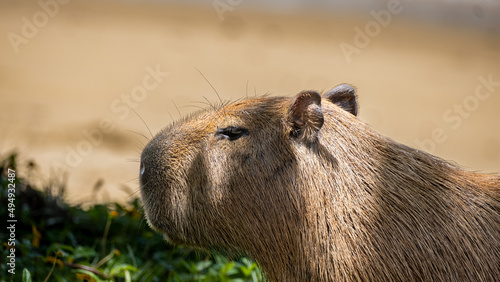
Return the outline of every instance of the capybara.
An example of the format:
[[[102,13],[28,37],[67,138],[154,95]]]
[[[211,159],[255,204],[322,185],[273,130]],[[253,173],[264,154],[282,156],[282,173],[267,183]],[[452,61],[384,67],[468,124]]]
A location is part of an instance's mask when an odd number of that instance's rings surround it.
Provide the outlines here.
[[[378,133],[357,118],[358,106],[354,89],[350,85],[342,84],[322,95],[314,91],[302,91],[294,97],[256,97],[225,104],[196,113],[169,126],[157,134],[142,151],[140,173],[141,195],[148,223],[171,243],[248,255],[257,261],[269,281],[500,281],[500,176],[468,172],[435,156],[401,144]]]

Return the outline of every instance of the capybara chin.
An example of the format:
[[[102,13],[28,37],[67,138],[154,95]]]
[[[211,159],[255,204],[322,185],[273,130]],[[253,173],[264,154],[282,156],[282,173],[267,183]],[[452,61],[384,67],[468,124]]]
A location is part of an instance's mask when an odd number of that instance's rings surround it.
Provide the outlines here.
[[[322,95],[312,91],[304,91],[292,98],[266,97],[247,99],[197,113],[164,129],[153,138],[142,152],[140,173],[141,195],[148,222],[172,243],[207,248],[215,248],[250,256],[256,260],[270,281],[500,281],[500,177],[465,171],[437,157],[398,143],[376,132],[357,118],[358,107],[353,87],[343,84]]]

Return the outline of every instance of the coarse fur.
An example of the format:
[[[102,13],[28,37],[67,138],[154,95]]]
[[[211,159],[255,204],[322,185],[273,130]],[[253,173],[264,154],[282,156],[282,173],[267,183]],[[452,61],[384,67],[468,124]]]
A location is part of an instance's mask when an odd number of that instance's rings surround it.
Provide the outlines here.
[[[356,117],[358,109],[354,89],[347,85],[340,85],[322,96],[313,91],[303,91],[293,98],[273,97],[251,98],[201,112],[168,127],[156,135],[145,148],[141,157],[141,195],[149,224],[172,243],[207,248],[216,248],[245,254],[257,260],[269,281],[498,281],[500,274],[500,177],[465,171],[433,155],[405,146],[377,133]]]

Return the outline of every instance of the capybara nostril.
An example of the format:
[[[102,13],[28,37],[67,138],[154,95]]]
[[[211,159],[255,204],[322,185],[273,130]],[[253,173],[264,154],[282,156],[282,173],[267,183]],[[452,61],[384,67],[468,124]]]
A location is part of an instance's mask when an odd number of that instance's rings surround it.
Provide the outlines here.
[[[145,165],[143,161],[141,159],[140,166],[140,176],[141,178],[144,174],[145,170]]]
[[[143,187],[146,181],[147,181],[146,178],[147,178],[145,174],[146,170],[146,166],[144,160],[142,160],[140,161],[139,178],[139,183],[142,190],[143,188]]]
[[[166,151],[165,146],[166,142],[160,139],[165,139],[165,135],[153,140],[162,141],[160,142],[150,142],[143,150],[140,159],[139,175],[139,179],[141,190],[147,189],[151,189],[156,188],[163,185],[161,184],[164,179],[161,179],[162,173],[167,165],[164,160]]]

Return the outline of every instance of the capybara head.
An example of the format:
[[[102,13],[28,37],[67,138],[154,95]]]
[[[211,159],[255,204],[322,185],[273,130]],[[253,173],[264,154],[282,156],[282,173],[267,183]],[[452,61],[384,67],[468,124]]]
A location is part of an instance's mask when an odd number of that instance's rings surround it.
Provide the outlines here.
[[[295,98],[260,98],[248,99],[197,113],[166,128],[156,135],[142,152],[140,173],[141,194],[149,223],[173,243],[201,246],[220,246],[239,249],[238,244],[252,233],[260,240],[267,240],[269,232],[276,232],[299,219],[300,194],[302,187],[297,186],[297,147],[310,145],[314,143],[324,122],[323,107],[346,119],[354,119],[357,112],[357,107],[353,89],[347,85],[341,85],[326,94],[323,100],[319,94],[313,91],[300,92]]]
[[[486,280],[499,274],[500,208],[498,196],[499,178],[467,173],[436,157],[398,143],[374,131],[357,118],[358,108],[354,88],[343,84],[322,95],[314,91],[302,91],[293,98],[277,97],[250,98],[201,111],[171,125],[157,134],[142,151],[140,171],[141,196],[149,224],[172,243],[204,248],[217,248],[251,256],[260,264],[269,279],[286,281],[325,280],[401,280],[452,279],[465,280],[474,276]]]

